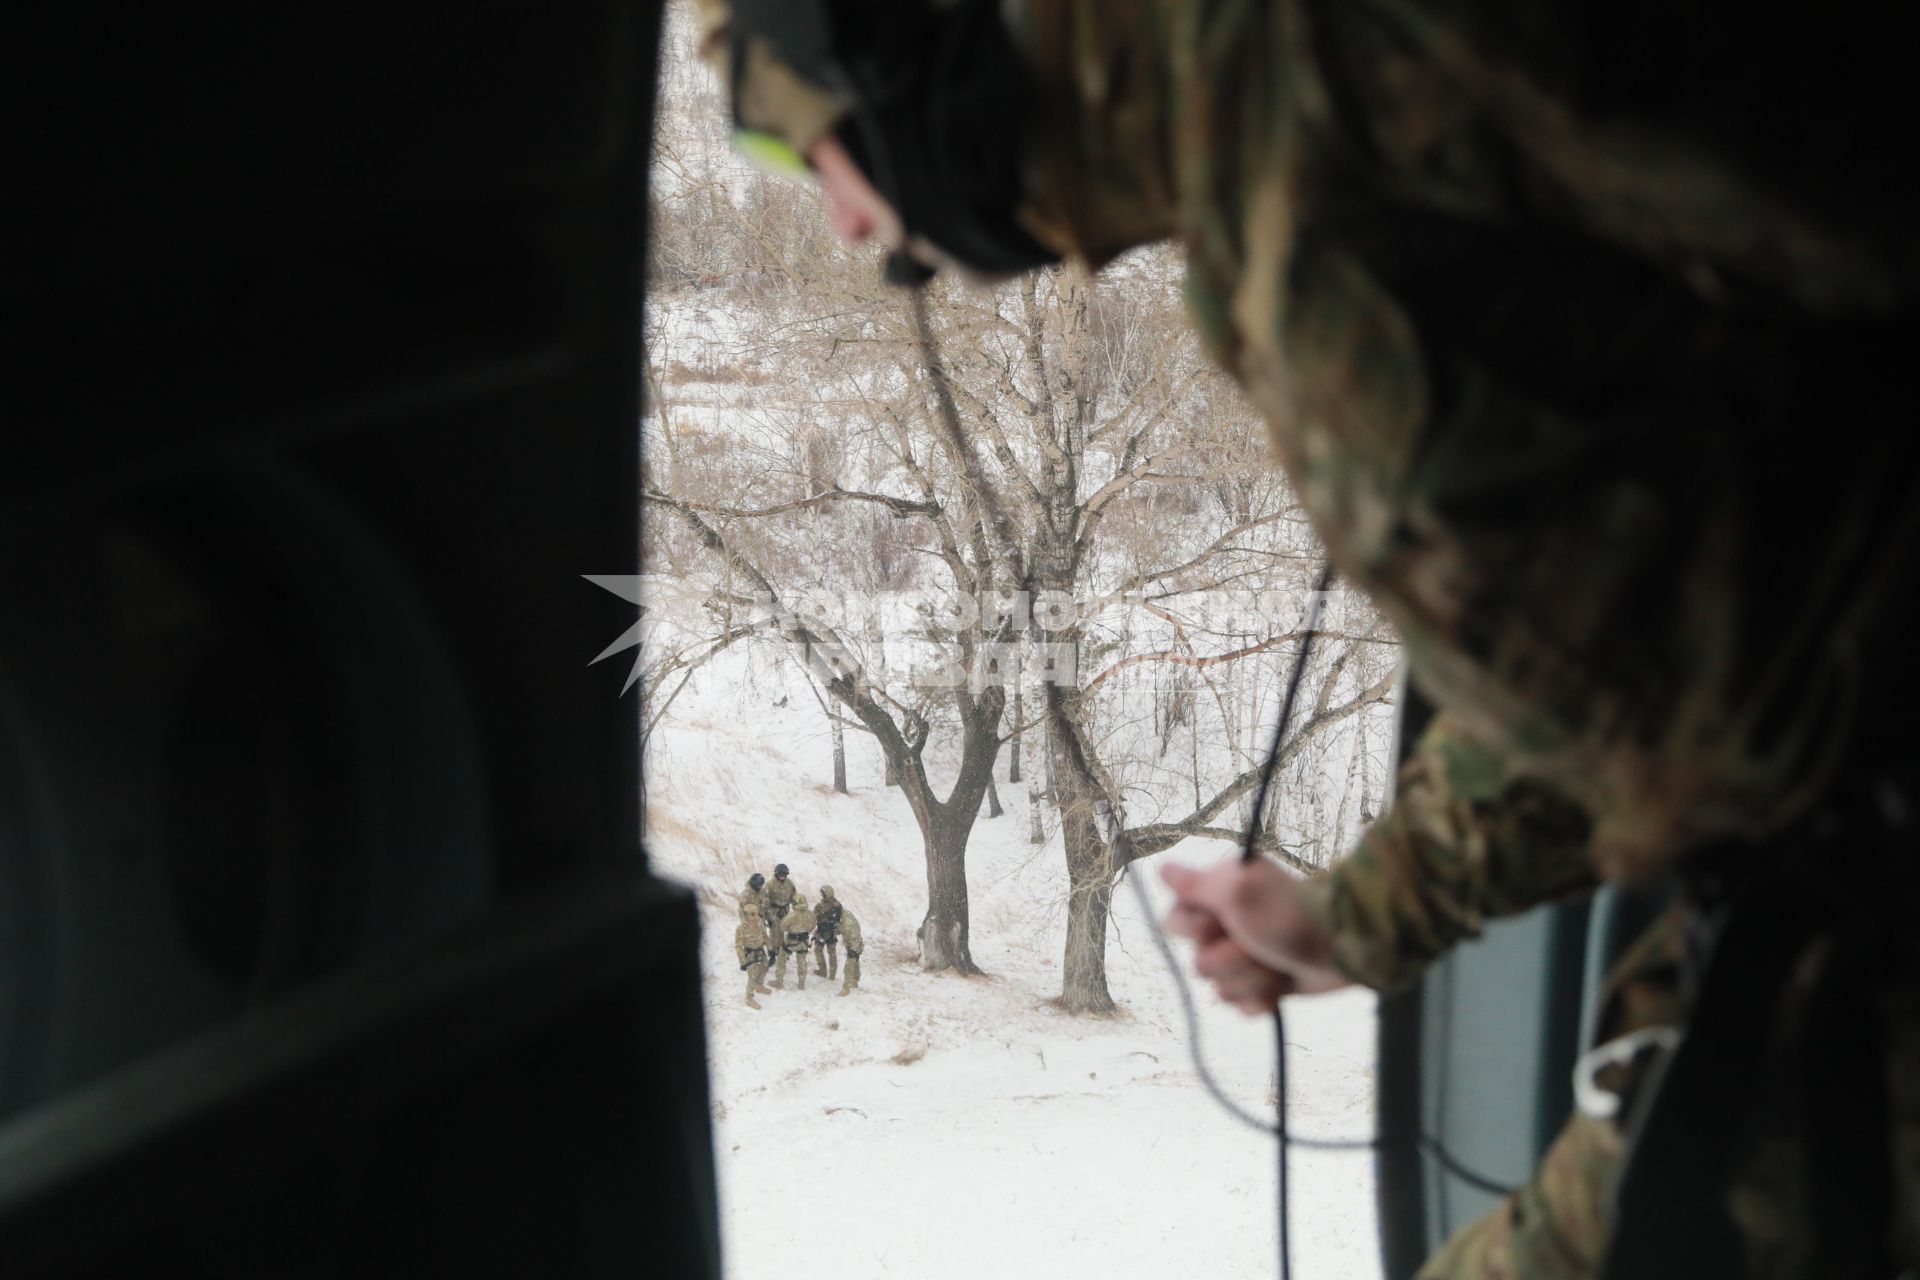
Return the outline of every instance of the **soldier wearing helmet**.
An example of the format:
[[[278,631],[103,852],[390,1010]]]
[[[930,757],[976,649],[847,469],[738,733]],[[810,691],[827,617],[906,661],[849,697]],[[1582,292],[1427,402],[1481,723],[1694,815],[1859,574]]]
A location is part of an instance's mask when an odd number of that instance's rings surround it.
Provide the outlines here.
[[[749,878],[739,897],[739,904],[743,910],[750,907],[764,919],[767,913],[766,879],[763,874],[755,872]]]
[[[815,941],[815,975],[831,979],[839,976],[838,930],[843,908],[830,885],[821,885],[820,902],[816,910]]]
[[[777,988],[784,986],[789,955],[794,957],[797,986],[804,991],[808,965],[807,953],[811,936],[816,924],[815,914],[809,907],[805,896],[796,892],[793,897],[791,907],[782,922],[782,932],[774,936],[776,943],[781,946],[773,985]]]
[[[796,886],[790,878],[788,864],[780,863],[775,866],[773,880],[765,885],[766,915],[770,936],[777,940],[784,935],[783,921],[791,908],[796,895]]]
[[[702,43],[711,58],[726,65],[742,150],[775,166],[820,177],[828,190],[835,227],[848,239],[877,238],[899,252],[889,270],[901,280],[946,264],[977,274],[1003,275],[1055,262],[1059,254],[1036,238],[1016,210],[1023,197],[1025,159],[1020,148],[1030,104],[1024,69],[993,2],[820,5],[758,0],[731,4],[702,0]]]
[[[748,1006],[757,1010],[761,1007],[755,999],[755,994],[771,994],[764,982],[769,960],[768,938],[762,916],[754,906],[743,901],[740,909],[739,922],[736,928],[736,952],[741,970],[747,974],[745,999]]]
[[[858,988],[861,974],[860,959],[863,949],[863,941],[860,923],[855,915],[842,907],[839,923],[839,934],[846,947],[846,956],[840,993],[843,997]]]

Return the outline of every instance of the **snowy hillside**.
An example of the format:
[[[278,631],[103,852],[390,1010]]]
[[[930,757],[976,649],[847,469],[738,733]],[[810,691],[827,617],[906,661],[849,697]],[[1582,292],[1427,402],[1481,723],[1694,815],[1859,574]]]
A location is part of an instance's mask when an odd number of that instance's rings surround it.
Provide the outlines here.
[[[977,824],[969,854],[973,954],[989,978],[926,975],[915,966],[914,933],[926,900],[920,841],[905,803],[883,784],[879,751],[860,735],[848,735],[851,796],[831,793],[826,720],[793,665],[767,647],[731,652],[696,676],[651,740],[649,846],[661,872],[697,887],[703,904],[716,1136],[728,1276],[748,1280],[800,1272],[914,1278],[1256,1276],[1275,1274],[1274,1158],[1271,1139],[1243,1128],[1205,1094],[1192,1069],[1174,990],[1127,888],[1117,895],[1108,963],[1117,1016],[1073,1018],[1054,1009],[1064,928],[1065,875],[1057,834],[1044,847],[1028,845],[1024,787],[1001,786],[1006,815]],[[846,999],[824,978],[761,997],[762,1011],[748,1009],[731,948],[737,892],[748,875],[784,860],[810,900],[828,882],[862,921],[867,941],[862,989]],[[1361,992],[1290,1005],[1293,1122],[1301,1134],[1360,1136],[1372,1131],[1372,998]],[[1295,1273],[1312,1278],[1378,1276],[1369,1157],[1363,1153],[1295,1153]],[[1202,995],[1208,1054],[1221,1081],[1257,1113],[1271,1108],[1271,1024],[1217,1008]],[[1221,843],[1190,842],[1165,855],[1202,865],[1228,852]]]

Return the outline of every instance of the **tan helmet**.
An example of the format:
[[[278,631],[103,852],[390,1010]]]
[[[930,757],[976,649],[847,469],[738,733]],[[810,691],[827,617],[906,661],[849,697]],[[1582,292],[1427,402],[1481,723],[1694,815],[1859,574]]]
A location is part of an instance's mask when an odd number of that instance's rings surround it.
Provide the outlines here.
[[[820,888],[820,896],[823,900],[835,897],[833,888],[829,885],[822,885]]]

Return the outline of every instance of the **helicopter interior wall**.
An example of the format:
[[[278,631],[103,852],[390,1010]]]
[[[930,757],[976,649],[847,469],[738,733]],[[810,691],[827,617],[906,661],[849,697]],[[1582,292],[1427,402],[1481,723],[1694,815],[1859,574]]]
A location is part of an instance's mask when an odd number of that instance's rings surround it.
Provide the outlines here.
[[[33,106],[11,181],[23,197],[8,282],[21,316],[13,422],[0,447],[0,1263],[6,1275],[357,1273],[458,1264],[461,1274],[719,1273],[692,898],[649,877],[639,844],[638,725],[617,673],[588,661],[633,622],[630,607],[580,578],[635,570],[646,191],[659,4],[610,1],[562,8],[445,4],[206,13],[109,4],[62,6],[13,23],[8,76]],[[405,1225],[406,1249],[378,1256],[373,1223]]]

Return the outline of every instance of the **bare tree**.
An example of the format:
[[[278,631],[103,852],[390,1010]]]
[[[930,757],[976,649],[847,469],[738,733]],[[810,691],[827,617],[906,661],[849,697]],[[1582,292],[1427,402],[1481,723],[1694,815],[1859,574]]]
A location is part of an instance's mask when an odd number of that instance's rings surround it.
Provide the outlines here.
[[[1172,258],[1148,253],[1119,263],[1098,283],[1075,271],[1049,271],[991,290],[932,285],[917,312],[879,284],[876,260],[833,243],[805,194],[735,165],[717,132],[667,109],[659,151],[654,346],[648,361],[647,568],[699,586],[701,640],[783,644],[808,664],[835,739],[836,780],[843,783],[846,727],[871,737],[920,830],[927,873],[923,963],[973,973],[965,855],[982,804],[1001,812],[992,764],[1006,742],[1011,784],[1027,780],[1028,839],[1043,844],[1055,819],[1066,873],[1063,1006],[1088,1013],[1112,1008],[1104,963],[1112,886],[1131,863],[1188,839],[1238,839],[1287,667],[1302,640],[1297,622],[1223,608],[1221,597],[1304,590],[1318,559],[1303,512],[1270,461],[1259,422],[1189,334]],[[1260,848],[1308,870],[1369,816],[1378,761],[1368,748],[1367,719],[1390,695],[1393,639],[1357,598],[1343,594],[1307,677],[1301,722],[1284,749],[1281,802],[1262,818]],[[840,618],[805,607],[810,592],[919,603]],[[691,75],[676,101],[721,118],[709,84]],[[929,682],[889,655],[906,645],[947,675]],[[672,682],[649,686],[649,726],[671,707]],[[1027,608],[996,614],[980,602],[1025,591]],[[1041,619],[1040,594],[1073,603]]]
[[[1077,1013],[1111,1009],[1104,959],[1112,885],[1127,862],[1189,837],[1218,837],[1218,815],[1253,786],[1258,765],[1233,741],[1239,769],[1205,799],[1194,709],[1190,813],[1125,830],[1122,776],[1139,744],[1112,735],[1121,675],[1170,668],[1209,688],[1231,741],[1239,717],[1213,672],[1228,663],[1282,660],[1301,639],[1297,631],[1274,632],[1222,651],[1204,652],[1166,605],[1250,580],[1303,587],[1315,555],[1296,504],[1263,456],[1249,456],[1258,429],[1182,333],[1165,280],[1137,279],[1138,290],[1113,299],[1073,272],[1028,277],[993,299],[970,299],[952,324],[964,340],[946,342],[955,357],[937,372],[968,445],[969,482],[994,514],[986,526],[1007,544],[1002,553],[1036,597],[1045,592],[1084,604],[1045,628],[1045,641],[1077,655],[1071,679],[1046,681],[1042,705],[1068,885],[1062,1004]],[[1332,701],[1350,662],[1386,639],[1368,616],[1365,633],[1334,636],[1343,645],[1322,669],[1314,714],[1287,751],[1289,760],[1307,750],[1334,725],[1386,699],[1392,680],[1383,672],[1347,700]],[[1121,612],[1146,615],[1161,625],[1102,633],[1102,608],[1131,601]],[[1154,635],[1168,635],[1171,646],[1141,648]],[[1079,667],[1097,658],[1109,661],[1097,674]]]

